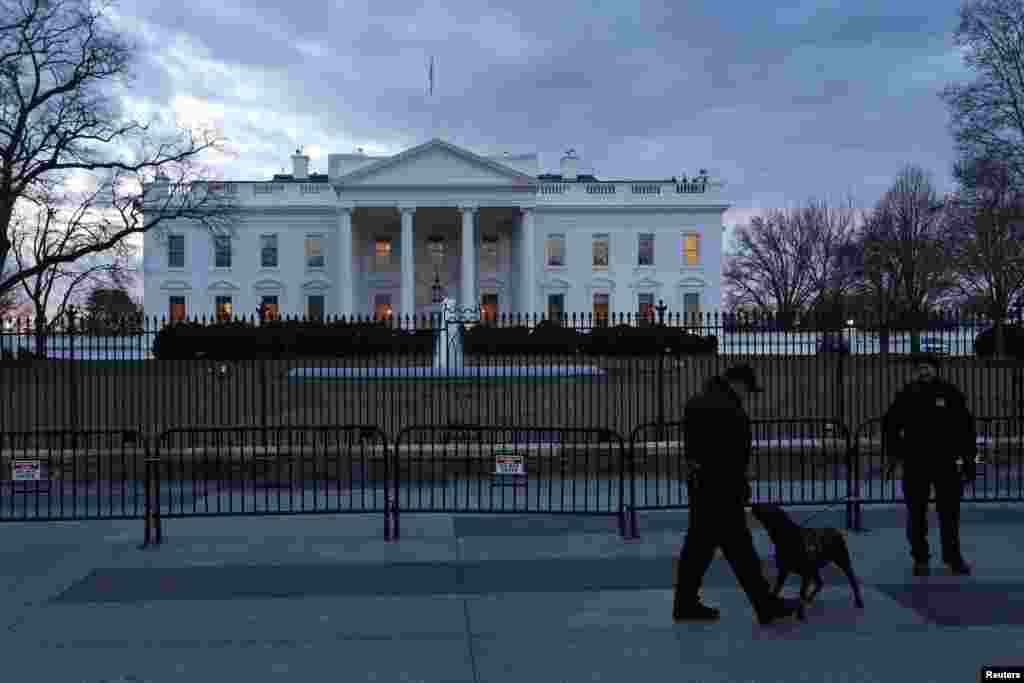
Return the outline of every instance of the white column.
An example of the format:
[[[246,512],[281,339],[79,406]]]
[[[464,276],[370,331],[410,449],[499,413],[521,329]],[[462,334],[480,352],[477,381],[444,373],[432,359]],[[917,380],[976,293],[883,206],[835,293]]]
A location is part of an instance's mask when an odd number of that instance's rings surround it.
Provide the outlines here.
[[[479,308],[479,302],[476,291],[476,267],[478,262],[474,226],[474,215],[476,211],[476,207],[462,207],[462,279],[460,308]]]
[[[338,226],[337,265],[338,315],[349,317],[355,314],[354,305],[353,241],[352,214],[352,207],[339,207]]]
[[[414,258],[414,233],[413,229],[415,208],[411,207],[401,207],[401,286],[399,314],[404,318],[415,315],[415,281]]]
[[[522,255],[521,266],[522,314],[531,316],[538,311],[537,292],[537,248],[535,235],[534,214],[532,207],[521,207]]]

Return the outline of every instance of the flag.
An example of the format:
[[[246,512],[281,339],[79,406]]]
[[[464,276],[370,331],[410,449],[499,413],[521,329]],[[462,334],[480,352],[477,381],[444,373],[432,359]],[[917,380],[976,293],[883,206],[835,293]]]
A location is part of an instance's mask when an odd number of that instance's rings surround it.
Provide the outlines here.
[[[434,59],[431,55],[428,74],[429,87],[428,85],[428,94],[432,95],[433,91],[434,79]]]

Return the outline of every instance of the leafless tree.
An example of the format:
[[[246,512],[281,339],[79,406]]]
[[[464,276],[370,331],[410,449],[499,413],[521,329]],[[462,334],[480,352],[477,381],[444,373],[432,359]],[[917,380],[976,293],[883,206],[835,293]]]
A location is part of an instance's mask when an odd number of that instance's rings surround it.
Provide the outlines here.
[[[862,253],[860,288],[873,304],[872,318],[882,333],[882,353],[888,352],[888,330],[893,327],[910,329],[912,352],[920,349],[920,330],[937,304],[954,285],[952,254],[947,239],[948,203],[937,194],[928,174],[919,167],[907,164],[871,212],[866,215],[856,241]]]
[[[50,207],[36,209],[32,205],[26,210],[19,209],[15,212],[11,228],[13,261],[15,268],[22,272],[35,272],[31,276],[21,280],[19,288],[25,299],[31,304],[36,353],[45,354],[46,340],[66,318],[69,306],[81,303],[89,288],[124,283],[132,277],[130,259],[135,250],[128,242],[121,242],[102,254],[86,254],[73,263],[66,263],[57,258],[64,252],[73,248],[78,231],[60,219],[60,212]],[[41,270],[34,267],[41,263],[50,264]]]
[[[738,226],[735,233],[736,247],[727,257],[723,277],[730,309],[752,308],[776,313],[781,324],[788,325],[798,315],[811,311],[821,314],[828,309],[854,284],[856,273],[846,263],[853,236],[854,217],[852,200],[849,207],[832,208],[827,201],[811,199],[806,206],[782,210],[772,210],[765,216],[754,216],[749,226]]]
[[[106,19],[108,5],[90,0],[0,0],[0,273],[0,293],[47,271],[72,264],[87,256],[104,253],[162,223],[179,218],[193,219],[211,228],[232,222],[237,211],[231,197],[216,185],[203,181],[211,174],[198,160],[210,150],[225,151],[218,131],[182,129],[172,134],[158,134],[153,122],[144,125],[121,115],[112,86],[128,83],[133,47],[111,30]],[[33,204],[42,209],[67,209],[70,215],[64,223],[73,234],[62,249],[26,266],[6,270],[13,247],[12,229],[17,206]],[[51,203],[58,190],[64,191],[60,205]],[[166,183],[149,182],[160,175],[168,178]],[[75,181],[86,188],[72,192]]]
[[[1005,351],[1003,328],[1013,304],[1024,296],[1024,188],[1008,163],[1001,159],[964,159],[956,165],[954,172],[961,187],[954,197],[948,239],[952,246],[957,267],[957,288],[962,298],[975,300],[982,304],[984,313],[994,322],[997,355]]]
[[[961,5],[959,24],[954,36],[955,44],[964,51],[964,64],[976,74],[971,83],[952,84],[943,89],[941,96],[952,113],[952,127],[961,158],[1002,158],[1016,176],[1024,178],[1024,4],[1019,0],[968,0]]]

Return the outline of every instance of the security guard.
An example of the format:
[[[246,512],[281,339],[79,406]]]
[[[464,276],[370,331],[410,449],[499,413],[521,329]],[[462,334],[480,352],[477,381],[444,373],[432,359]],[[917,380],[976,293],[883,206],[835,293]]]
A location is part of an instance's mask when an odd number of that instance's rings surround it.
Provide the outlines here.
[[[903,492],[908,511],[907,536],[913,561],[914,576],[929,575],[929,561],[927,508],[932,487],[935,488],[941,535],[943,561],[958,575],[970,574],[971,570],[961,555],[959,539],[959,517],[963,482],[975,478],[976,429],[974,419],[969,410],[964,395],[951,383],[938,377],[939,359],[931,354],[918,354],[912,357],[918,376],[899,392],[883,420],[884,451],[890,460],[903,463]]]
[[[782,599],[772,594],[747,525],[746,506],[752,494],[746,477],[752,446],[751,424],[741,400],[750,393],[763,392],[750,365],[741,365],[711,379],[701,392],[687,402],[684,413],[684,439],[687,459],[693,464],[695,473],[689,481],[690,503],[689,526],[679,560],[673,610],[674,621],[713,620],[719,618],[719,610],[701,604],[699,594],[702,582],[718,547],[722,550],[753,607],[761,624],[767,624],[799,612],[800,601]]]

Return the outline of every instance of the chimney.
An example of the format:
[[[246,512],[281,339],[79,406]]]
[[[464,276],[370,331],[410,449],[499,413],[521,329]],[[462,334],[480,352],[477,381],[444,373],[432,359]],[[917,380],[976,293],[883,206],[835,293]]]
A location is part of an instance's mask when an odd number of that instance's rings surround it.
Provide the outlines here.
[[[563,180],[577,180],[577,165],[578,157],[577,157],[574,149],[569,149],[561,160],[560,170]]]
[[[154,180],[150,185],[150,189],[144,191],[148,201],[159,201],[167,199],[170,193],[170,179],[161,168],[156,171]]]
[[[308,179],[308,175],[309,157],[302,154],[300,149],[296,149],[295,155],[291,157],[293,164],[293,178],[297,180],[304,180]]]

